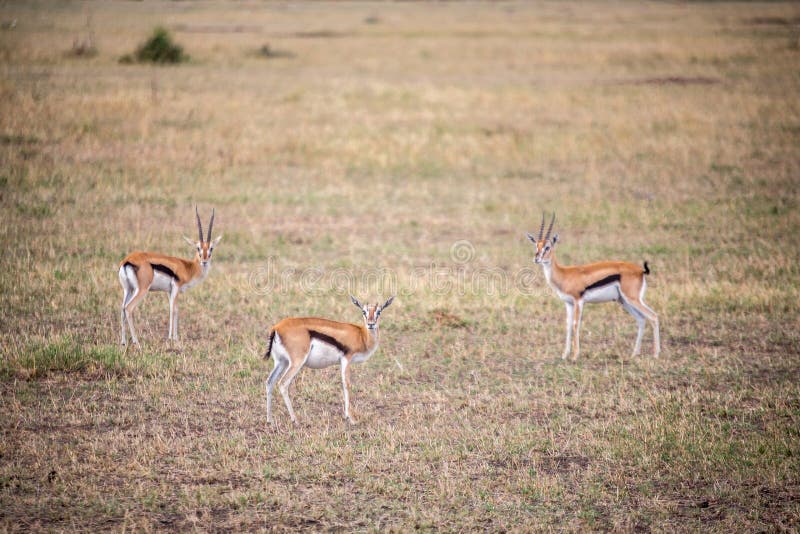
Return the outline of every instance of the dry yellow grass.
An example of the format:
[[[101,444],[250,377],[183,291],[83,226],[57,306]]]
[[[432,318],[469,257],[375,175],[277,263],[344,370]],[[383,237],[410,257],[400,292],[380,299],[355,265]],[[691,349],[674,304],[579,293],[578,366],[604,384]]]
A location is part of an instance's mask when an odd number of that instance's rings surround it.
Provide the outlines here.
[[[392,3],[54,2],[6,2],[0,10],[0,268],[0,433],[0,528],[11,530],[187,529],[504,530],[793,530],[800,529],[798,307],[800,132],[800,8],[792,3]],[[293,397],[301,424],[291,428],[283,406],[276,402],[277,429],[266,427],[263,383],[271,365],[262,360],[267,326],[288,315],[314,315],[357,321],[348,293],[372,300],[396,291],[399,298],[384,317],[380,353],[354,371],[353,402],[359,424],[351,429],[341,419],[338,369],[300,374]],[[562,362],[563,308],[532,263],[524,232],[535,229],[542,209],[558,211],[561,261],[649,260],[648,301],[661,315],[664,350],[660,359],[629,357],[635,334],[634,320],[613,304],[587,308],[580,362]],[[118,348],[118,261],[133,248],[187,255],[180,234],[194,235],[193,205],[217,209],[216,231],[225,233],[208,280],[181,297],[182,342],[165,343],[167,310],[164,295],[152,294],[138,312],[142,350],[123,352]],[[158,25],[166,26],[193,59],[175,68],[118,64]],[[85,57],[71,53],[91,32],[98,54]]]

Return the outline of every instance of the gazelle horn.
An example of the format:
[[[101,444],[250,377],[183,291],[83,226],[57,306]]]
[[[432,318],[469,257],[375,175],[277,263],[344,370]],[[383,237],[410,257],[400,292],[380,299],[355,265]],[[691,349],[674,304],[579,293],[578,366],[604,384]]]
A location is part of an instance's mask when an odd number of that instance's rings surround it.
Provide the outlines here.
[[[212,216],[210,220],[208,231],[208,235],[207,242],[211,242],[212,229],[213,227],[215,213],[215,209],[213,207],[212,209]]]
[[[545,239],[546,240],[550,238],[551,231],[552,231],[556,216],[554,211],[554,213],[549,226],[546,234]]]
[[[545,211],[544,213],[543,211],[541,224],[537,239],[537,241],[541,241],[543,234],[545,223]]]
[[[201,221],[198,210],[197,205],[196,207],[196,216],[199,234],[199,240],[202,244],[203,240],[203,231]]]

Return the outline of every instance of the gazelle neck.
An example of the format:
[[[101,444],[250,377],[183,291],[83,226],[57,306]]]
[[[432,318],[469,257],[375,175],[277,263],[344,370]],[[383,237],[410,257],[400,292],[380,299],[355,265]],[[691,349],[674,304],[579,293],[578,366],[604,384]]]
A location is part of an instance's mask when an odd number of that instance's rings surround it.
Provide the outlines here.
[[[192,263],[192,278],[182,286],[182,292],[202,282],[208,275],[210,271],[211,265],[210,261],[203,264],[196,255]]]
[[[558,290],[560,286],[559,282],[561,278],[562,268],[558,263],[556,257],[555,252],[552,252],[550,258],[551,258],[549,262],[541,264],[542,266],[547,283]]]
[[[352,361],[355,363],[360,363],[368,360],[376,351],[378,347],[379,336],[377,328],[373,330],[368,329],[365,325],[362,329],[364,348],[363,352],[359,352],[354,355]]]
[[[379,341],[379,327],[376,325],[375,329],[371,329],[364,327],[365,333],[366,331],[365,342],[366,346],[370,349],[378,345]]]

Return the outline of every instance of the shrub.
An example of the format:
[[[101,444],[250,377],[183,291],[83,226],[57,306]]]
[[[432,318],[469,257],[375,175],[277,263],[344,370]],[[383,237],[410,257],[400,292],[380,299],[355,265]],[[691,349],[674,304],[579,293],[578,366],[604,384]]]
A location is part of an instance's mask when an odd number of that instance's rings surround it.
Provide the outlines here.
[[[130,63],[134,61],[142,62],[163,63],[180,63],[188,60],[189,56],[185,54],[182,47],[174,42],[169,32],[162,27],[157,27],[149,39],[140,46],[133,55],[127,54],[119,60],[123,63]]]
[[[256,55],[261,57],[268,58],[290,58],[295,57],[293,53],[287,51],[277,50],[273,48],[268,44],[264,44],[256,53]]]

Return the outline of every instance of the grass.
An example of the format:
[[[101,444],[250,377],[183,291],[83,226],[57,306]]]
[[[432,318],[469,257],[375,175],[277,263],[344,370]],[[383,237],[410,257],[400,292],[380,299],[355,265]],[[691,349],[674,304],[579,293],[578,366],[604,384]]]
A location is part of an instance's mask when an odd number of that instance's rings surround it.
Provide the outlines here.
[[[65,337],[46,343],[33,344],[14,355],[4,359],[0,374],[7,378],[17,376],[27,379],[43,378],[50,374],[77,372],[90,373],[97,370],[112,372],[123,369],[127,362],[123,358],[120,350],[114,347],[93,347],[85,342]]]
[[[792,3],[582,4],[567,2],[434,4],[302,3],[290,5],[87,2],[79,5],[46,2],[6,4],[0,29],[0,203],[3,213],[0,283],[0,528],[11,530],[626,530],[794,531],[800,528],[800,366],[798,158],[798,56]],[[268,326],[291,314],[358,320],[347,293],[372,301],[396,292],[399,297],[383,316],[381,349],[353,373],[352,406],[359,424],[351,428],[342,421],[338,368],[300,373],[293,396],[300,425],[292,426],[280,400],[275,403],[277,428],[266,426],[263,383],[272,365],[262,359]],[[647,300],[661,317],[663,354],[652,360],[648,328],[642,357],[630,357],[636,322],[613,304],[586,308],[580,361],[561,361],[564,309],[534,264],[525,233],[535,230],[543,209],[558,212],[559,260],[571,264],[611,258],[650,263]],[[142,349],[124,351],[118,344],[118,260],[135,248],[189,256],[180,234],[194,235],[193,206],[216,211],[215,232],[224,233],[208,280],[179,297],[182,340],[166,343],[167,302],[162,294],[150,295],[137,314]],[[116,62],[159,25],[170,31],[193,61],[167,68]],[[79,61],[64,55],[89,18],[96,53]],[[267,43],[282,55],[268,61],[255,52]]]

